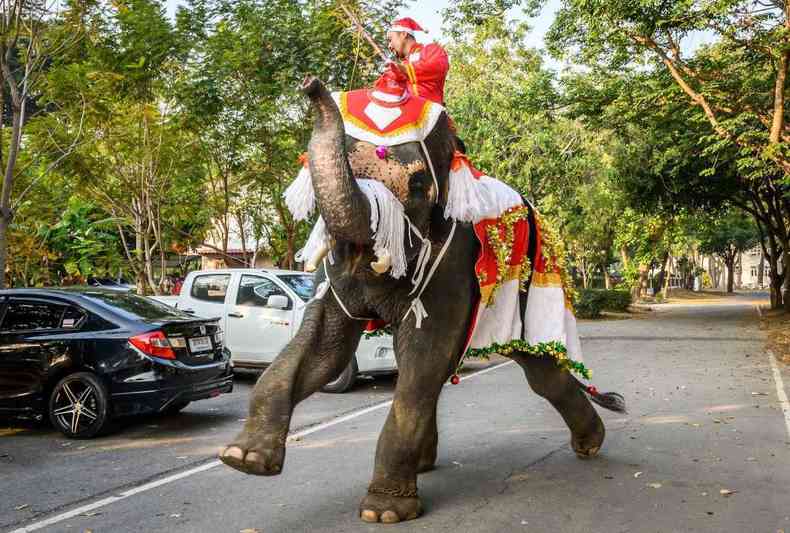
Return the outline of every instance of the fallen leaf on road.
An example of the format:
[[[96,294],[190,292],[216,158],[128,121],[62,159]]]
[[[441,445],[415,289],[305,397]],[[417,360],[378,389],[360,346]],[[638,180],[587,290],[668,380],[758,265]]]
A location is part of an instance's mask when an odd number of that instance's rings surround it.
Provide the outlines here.
[[[702,491],[701,496],[707,496],[708,494],[707,492],[703,492]]]
[[[15,510],[18,511],[23,510],[29,507],[29,504],[25,504],[15,507]]]
[[[754,457],[747,457],[746,461],[753,462],[751,461],[756,461],[756,458]]]
[[[252,528],[248,528],[240,530],[240,533],[263,533],[261,530]]]
[[[79,516],[86,517],[92,517],[97,516],[103,514],[100,512],[87,512],[82,514]]]
[[[644,472],[639,471],[634,474],[634,478],[636,478],[640,477],[643,473]]]
[[[767,396],[768,394],[764,392],[752,392],[751,395],[754,396]]]
[[[170,515],[170,518],[180,518],[181,516],[182,515],[178,513],[174,513]]]
[[[187,456],[178,456],[175,458],[180,460],[184,459],[187,459]]]
[[[459,467],[462,467],[463,466],[460,462],[454,461],[451,463]]]
[[[727,497],[738,492],[739,491],[726,489],[721,489],[720,492],[720,494],[726,497]]]
[[[70,442],[65,442],[60,444],[62,445],[60,446],[65,447],[69,447],[73,444]]]
[[[657,489],[662,487],[662,484],[660,483],[651,483],[647,484],[647,486],[652,488]]]

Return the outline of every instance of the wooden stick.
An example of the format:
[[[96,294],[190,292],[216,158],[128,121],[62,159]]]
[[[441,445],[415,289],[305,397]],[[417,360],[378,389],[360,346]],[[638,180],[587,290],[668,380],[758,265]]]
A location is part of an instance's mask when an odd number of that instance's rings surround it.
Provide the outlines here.
[[[366,39],[373,48],[384,61],[388,62],[392,61],[383,51],[381,48],[369,34],[358,19],[345,5],[341,3],[340,7],[350,19],[357,28],[358,30]]]

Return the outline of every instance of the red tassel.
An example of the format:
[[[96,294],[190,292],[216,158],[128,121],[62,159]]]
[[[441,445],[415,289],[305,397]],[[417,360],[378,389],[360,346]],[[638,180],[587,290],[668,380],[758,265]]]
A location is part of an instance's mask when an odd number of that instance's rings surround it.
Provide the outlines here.
[[[460,382],[460,377],[456,374],[454,374],[451,378],[450,380],[453,385],[458,385]]]

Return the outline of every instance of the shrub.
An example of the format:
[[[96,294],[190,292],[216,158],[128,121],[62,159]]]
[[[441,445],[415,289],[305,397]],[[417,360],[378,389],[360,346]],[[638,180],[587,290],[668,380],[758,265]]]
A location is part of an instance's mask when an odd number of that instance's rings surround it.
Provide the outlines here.
[[[631,303],[631,295],[629,291],[624,290],[582,289],[578,291],[578,297],[575,306],[576,315],[581,318],[598,318],[603,310],[617,312],[622,312],[627,311],[628,307]]]

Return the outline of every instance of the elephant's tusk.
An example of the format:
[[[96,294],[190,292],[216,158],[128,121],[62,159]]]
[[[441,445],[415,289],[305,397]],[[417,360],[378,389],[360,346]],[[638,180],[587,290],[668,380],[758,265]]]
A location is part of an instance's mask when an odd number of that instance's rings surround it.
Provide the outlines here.
[[[324,244],[320,247],[319,247],[313,255],[307,262],[305,266],[305,272],[315,272],[323,259],[330,251],[330,247],[328,244]]]
[[[386,252],[380,252],[382,253],[377,255],[377,261],[372,262],[370,263],[371,267],[375,272],[379,274],[383,274],[390,270],[392,264],[392,260],[390,254]]]

